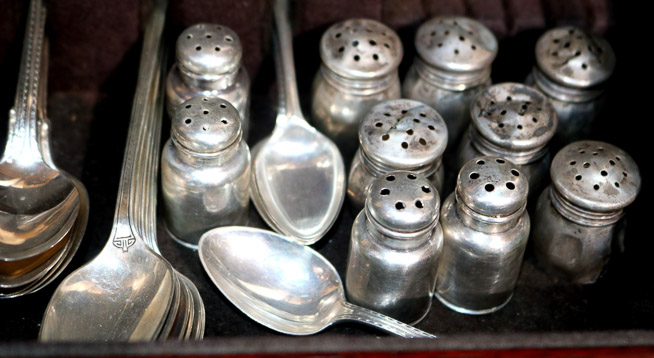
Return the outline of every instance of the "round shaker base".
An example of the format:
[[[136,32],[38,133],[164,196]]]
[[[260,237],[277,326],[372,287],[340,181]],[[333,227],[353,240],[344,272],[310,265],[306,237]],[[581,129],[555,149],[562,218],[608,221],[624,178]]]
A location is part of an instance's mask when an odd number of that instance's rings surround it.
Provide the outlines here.
[[[436,291],[435,295],[439,300],[442,303],[449,308],[455,311],[463,314],[476,315],[480,315],[489,314],[497,311],[503,308],[512,298],[513,294],[510,295],[506,301],[501,304],[497,306],[486,309],[480,310],[473,310],[458,306],[448,301],[438,293]]]
[[[198,249],[198,245],[195,245],[185,241],[179,238],[174,234],[172,232],[168,227],[167,223],[164,223],[164,227],[166,231],[175,242],[187,248],[197,251]]]

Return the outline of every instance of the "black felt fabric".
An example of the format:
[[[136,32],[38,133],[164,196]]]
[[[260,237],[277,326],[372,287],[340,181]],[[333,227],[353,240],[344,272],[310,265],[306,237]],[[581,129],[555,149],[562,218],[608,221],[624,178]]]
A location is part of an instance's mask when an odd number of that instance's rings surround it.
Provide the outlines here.
[[[596,346],[650,342],[654,328],[654,286],[651,281],[654,243],[651,239],[651,148],[649,131],[641,124],[647,121],[649,100],[634,87],[635,80],[643,81],[629,39],[635,28],[628,22],[637,9],[600,0],[520,1],[425,0],[421,1],[331,1],[299,0],[293,17],[295,24],[295,56],[304,113],[309,113],[308,104],[311,82],[319,64],[318,39],[329,24],[348,17],[363,16],[381,19],[399,31],[406,53],[401,68],[402,76],[412,61],[414,32],[424,19],[437,14],[464,14],[481,19],[500,35],[500,52],[493,66],[493,82],[523,81],[532,67],[534,42],[546,27],[567,23],[582,25],[604,34],[615,49],[618,62],[606,109],[595,126],[592,138],[614,143],[632,155],[639,164],[643,178],[643,192],[628,211],[628,226],[624,253],[615,252],[605,275],[593,286],[576,286],[552,279],[537,268],[529,249],[513,300],[497,313],[479,317],[457,314],[435,301],[429,315],[416,327],[451,338],[458,348],[491,347],[489,334],[502,342],[555,345],[558,340],[580,345],[581,339],[563,339],[573,332],[583,332],[583,341]],[[48,106],[52,127],[52,143],[56,165],[82,179],[90,194],[91,208],[88,230],[80,249],[65,273],[49,287],[26,297],[0,301],[0,353],[15,352],[57,352],[57,347],[18,344],[35,340],[46,304],[61,279],[97,254],[109,237],[140,53],[140,35],[147,3],[136,1],[115,1],[53,0],[49,2],[48,34],[51,40],[51,65]],[[267,1],[183,0],[170,2],[168,42],[172,45],[181,29],[198,21],[212,21],[233,27],[244,41],[244,62],[253,79],[251,146],[272,131],[276,100],[272,59],[270,55],[270,9]],[[286,345],[295,351],[308,342],[328,342],[311,345],[339,351],[361,347],[344,337],[383,337],[384,349],[407,347],[405,341],[391,339],[386,334],[359,324],[338,324],[311,340],[289,339],[249,320],[222,296],[203,271],[196,253],[171,242],[159,220],[159,242],[164,256],[199,287],[207,313],[205,347],[217,346],[248,350],[242,340],[226,340],[235,337],[257,337],[258,347]],[[27,4],[11,0],[0,0],[0,138],[4,143],[7,110],[12,106]],[[343,276],[354,213],[346,203],[333,229],[313,247],[326,256]],[[250,216],[252,226],[266,227],[252,206]],[[88,352],[105,353],[102,347],[83,346]],[[162,142],[168,138],[169,122],[165,118]],[[535,334],[537,338],[525,339],[525,334]],[[632,341],[623,337],[642,337]]]

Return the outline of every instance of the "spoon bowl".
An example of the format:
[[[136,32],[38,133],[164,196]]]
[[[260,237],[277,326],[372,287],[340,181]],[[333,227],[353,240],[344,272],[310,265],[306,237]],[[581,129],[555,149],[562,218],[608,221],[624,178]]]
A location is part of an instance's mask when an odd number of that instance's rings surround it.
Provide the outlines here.
[[[204,269],[219,289],[234,305],[255,321],[279,332],[294,335],[307,335],[319,332],[336,322],[344,320],[360,321],[405,337],[434,337],[429,334],[376,312],[348,303],[345,299],[343,286],[338,274],[329,261],[312,249],[302,245],[290,238],[268,231],[253,228],[232,226],[213,229],[204,234],[199,243],[199,256]]]

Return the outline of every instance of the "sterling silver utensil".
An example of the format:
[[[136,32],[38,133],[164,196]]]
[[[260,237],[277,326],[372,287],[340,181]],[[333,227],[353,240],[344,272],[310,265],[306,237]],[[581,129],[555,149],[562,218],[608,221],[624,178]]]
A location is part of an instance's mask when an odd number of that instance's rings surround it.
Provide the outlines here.
[[[279,0],[274,3],[274,10],[278,41],[275,43],[278,80],[280,84],[280,106],[275,128],[271,136],[257,144],[257,148],[253,150],[253,163],[251,193],[255,206],[266,222],[277,231],[294,238],[299,242],[306,245],[312,244],[324,236],[333,224],[342,206],[345,193],[345,171],[342,156],[334,143],[307,123],[301,112],[298,94],[293,60],[291,30],[288,15],[288,0]]]

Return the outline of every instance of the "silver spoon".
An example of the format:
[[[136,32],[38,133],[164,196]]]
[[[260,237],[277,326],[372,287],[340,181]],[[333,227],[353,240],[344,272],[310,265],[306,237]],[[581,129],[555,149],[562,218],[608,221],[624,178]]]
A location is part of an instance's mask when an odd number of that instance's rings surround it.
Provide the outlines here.
[[[80,195],[74,182],[54,166],[46,163],[39,141],[37,99],[40,86],[40,75],[46,11],[42,0],[33,0],[30,4],[30,11],[24,44],[15,104],[10,112],[9,135],[3,156],[0,162],[0,260],[5,261],[22,260],[39,255],[58,244],[66,235],[73,225],[78,215],[80,204]]]
[[[9,280],[0,280],[0,287],[11,287],[11,289],[0,292],[0,298],[11,298],[35,292],[44,287],[57,277],[65,269],[77,250],[85,232],[89,211],[89,197],[83,184],[77,179],[64,171],[60,174],[67,176],[74,184],[79,194],[80,207],[78,215],[74,225],[63,240],[50,250],[58,248],[57,253],[52,255],[42,264],[28,272],[22,274]],[[52,168],[57,169],[51,157],[51,152],[49,142],[49,123],[46,108],[48,63],[49,63],[49,48],[47,38],[44,37],[39,84],[37,98],[37,120],[40,125],[39,136],[40,147],[43,155],[44,162]]]
[[[345,300],[343,286],[338,274],[329,261],[312,249],[281,235],[260,229],[233,226],[213,229],[203,235],[199,243],[199,255],[204,269],[219,289],[234,305],[255,321],[279,332],[295,335],[307,335],[316,333],[339,321],[360,321],[406,338],[436,338],[430,334],[376,312],[349,303]]]
[[[276,230],[294,238],[299,242],[306,245],[312,244],[324,236],[334,222],[342,206],[345,192],[345,173],[343,160],[339,151],[333,142],[307,123],[302,114],[300,109],[292,51],[291,29],[287,13],[288,7],[288,0],[279,0],[274,3],[274,10],[278,42],[276,47],[278,80],[280,84],[280,108],[272,135],[260,143],[253,158],[253,164],[251,192],[255,206],[266,222]]]
[[[39,337],[43,341],[65,340],[104,341],[153,340],[161,330],[170,307],[173,296],[175,272],[168,262],[152,250],[145,242],[144,234],[153,231],[148,227],[154,214],[154,204],[141,205],[152,201],[152,180],[147,181],[142,178],[155,179],[156,175],[147,171],[156,171],[156,154],[150,153],[160,138],[161,118],[145,115],[161,93],[162,60],[163,54],[162,34],[164,26],[166,1],[156,1],[144,37],[137,88],[127,141],[113,227],[109,240],[97,257],[67,277],[55,291],[46,310]]]

